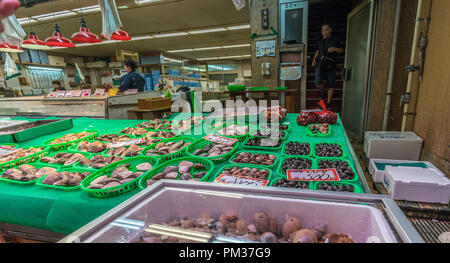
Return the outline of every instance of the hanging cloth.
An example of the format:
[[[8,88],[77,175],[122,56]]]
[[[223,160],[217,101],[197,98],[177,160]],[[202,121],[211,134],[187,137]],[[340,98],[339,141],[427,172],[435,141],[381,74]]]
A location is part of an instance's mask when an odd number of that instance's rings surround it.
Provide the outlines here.
[[[122,26],[117,7],[114,0],[98,0],[101,9],[102,17],[102,35],[106,36],[107,39],[111,39],[111,35],[115,32],[119,30]]]
[[[15,16],[16,15],[12,15],[2,19],[1,21],[4,27],[4,31],[0,34],[0,42],[5,42],[11,45],[18,46],[19,48],[22,44],[23,40],[26,36],[26,34],[22,27]]]
[[[5,68],[6,80],[8,80],[12,78],[17,77],[21,75],[20,70],[14,59],[13,60],[9,54],[10,53],[6,53],[5,60]]]

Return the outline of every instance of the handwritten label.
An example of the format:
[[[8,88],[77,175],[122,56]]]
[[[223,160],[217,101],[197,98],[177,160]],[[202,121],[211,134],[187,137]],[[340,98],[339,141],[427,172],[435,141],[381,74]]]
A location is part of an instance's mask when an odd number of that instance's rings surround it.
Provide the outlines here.
[[[68,91],[66,92],[64,97],[67,98],[73,97],[73,92],[72,91]]]
[[[82,92],[81,90],[73,90],[72,93],[73,93],[73,97],[80,97]]]
[[[210,134],[202,138],[204,139],[213,142],[226,145],[226,146],[230,146],[234,144],[234,143],[238,141],[237,139],[228,138],[224,137],[214,134]]]
[[[107,146],[108,149],[112,148],[116,148],[128,146],[135,144],[137,144],[138,145],[146,142],[146,137],[142,137],[144,138],[135,139],[135,140],[124,141],[116,143],[108,143]]]
[[[94,93],[94,96],[103,96],[105,92],[105,89],[96,89]]]
[[[66,92],[64,91],[59,91],[58,93],[57,91],[56,98],[63,98]]]
[[[287,179],[293,181],[340,181],[340,179],[335,168],[331,168],[333,169],[317,169],[295,170],[287,170]]]
[[[91,90],[89,89],[83,89],[81,93],[81,97],[90,97],[91,95]]]
[[[231,184],[243,185],[250,186],[266,186],[268,183],[268,181],[249,177],[238,176],[234,176],[225,174],[216,178],[214,182],[218,183]]]

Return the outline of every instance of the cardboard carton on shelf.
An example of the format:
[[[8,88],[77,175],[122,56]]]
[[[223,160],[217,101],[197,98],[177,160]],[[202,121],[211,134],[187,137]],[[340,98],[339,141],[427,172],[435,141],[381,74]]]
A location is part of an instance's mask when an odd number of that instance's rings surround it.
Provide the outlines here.
[[[163,98],[147,98],[145,99],[138,99],[138,108],[141,109],[153,109],[169,107],[171,106],[171,99]]]

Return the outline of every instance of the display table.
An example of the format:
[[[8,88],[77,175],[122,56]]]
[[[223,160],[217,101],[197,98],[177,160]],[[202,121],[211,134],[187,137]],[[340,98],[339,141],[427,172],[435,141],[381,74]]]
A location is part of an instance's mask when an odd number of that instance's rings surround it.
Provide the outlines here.
[[[133,108],[128,110],[128,119],[131,119],[144,120],[143,114],[152,114],[154,118],[161,118],[163,113],[168,112],[166,113],[170,113],[171,111],[171,106],[167,107],[158,108],[150,109],[145,109]]]
[[[0,222],[34,228],[51,231],[63,234],[68,234],[76,230],[139,192],[138,188],[124,194],[115,197],[98,199],[81,190],[70,191],[49,189],[33,185],[26,186],[17,184],[0,182]],[[22,143],[20,147],[37,146],[50,139],[72,132],[77,132],[84,129],[91,130],[98,130],[102,134],[117,132],[126,127],[133,127],[137,124],[142,123],[142,120],[102,120],[83,117],[81,118],[73,119],[74,129],[55,133]],[[308,137],[309,142],[332,142],[347,145],[349,157],[348,161],[354,165],[360,180],[359,185],[369,194],[368,187],[356,157],[339,119],[338,124],[333,125],[332,137]],[[292,128],[288,140],[295,140],[302,141],[305,137],[305,127],[297,125],[296,120],[297,114],[288,114],[284,122],[290,123]],[[213,176],[224,166],[230,163],[225,162],[214,166]],[[205,135],[192,135],[193,139],[199,139]],[[272,170],[276,174],[280,159]],[[280,149],[272,152],[281,153]],[[243,149],[241,144],[238,151]]]

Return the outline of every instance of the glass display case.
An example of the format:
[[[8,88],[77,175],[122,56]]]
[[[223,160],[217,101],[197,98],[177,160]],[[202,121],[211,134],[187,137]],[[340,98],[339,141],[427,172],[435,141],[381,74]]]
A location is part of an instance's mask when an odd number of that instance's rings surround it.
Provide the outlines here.
[[[206,242],[221,243],[260,242],[263,238],[258,239],[250,234],[258,223],[254,221],[257,214],[262,212],[275,220],[279,230],[289,217],[294,217],[300,220],[302,228],[312,229],[318,225],[323,225],[326,234],[345,234],[357,243],[372,243],[423,242],[423,240],[392,199],[381,195],[346,194],[317,191],[283,189],[268,187],[252,187],[195,182],[185,182],[162,180],[129,199],[60,241],[62,243],[71,242],[94,243],[119,243],[188,242]],[[244,234],[237,231],[214,231],[224,226],[225,219],[230,217],[237,227],[237,219],[244,225]],[[288,240],[281,238],[284,228],[279,232],[280,242],[288,242]],[[204,229],[201,229],[202,222],[206,224]],[[176,223],[181,219],[181,227]]]

